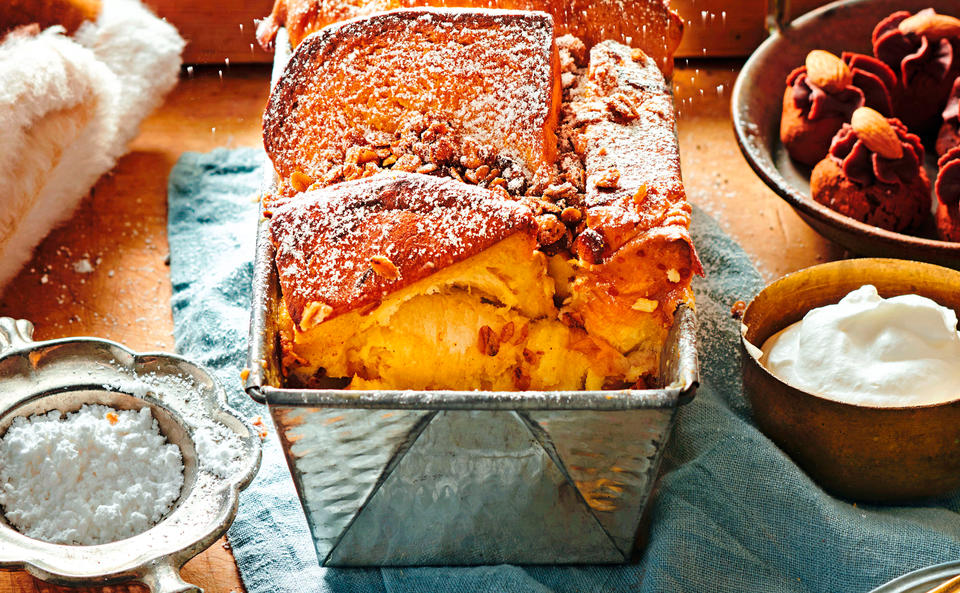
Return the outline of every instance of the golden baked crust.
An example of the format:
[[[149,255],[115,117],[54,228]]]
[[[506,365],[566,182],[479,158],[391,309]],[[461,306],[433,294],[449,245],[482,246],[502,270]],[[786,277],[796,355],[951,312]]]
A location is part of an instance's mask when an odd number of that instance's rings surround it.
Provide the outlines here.
[[[530,212],[515,202],[505,201],[489,190],[464,185],[451,180],[406,173],[390,173],[338,184],[301,195],[274,211],[271,220],[271,233],[276,249],[276,263],[287,310],[295,324],[304,329],[353,310],[377,304],[387,295],[465,259],[516,233],[526,234],[529,238],[531,254],[535,248],[536,223]]]
[[[557,156],[540,183],[511,185],[488,163],[456,141],[456,127],[419,112],[415,101],[395,115],[400,121],[414,114],[421,122],[384,139],[357,138],[344,155],[324,153],[308,140],[299,147],[303,156],[275,194],[265,199],[265,215],[272,215],[278,267],[286,308],[281,313],[283,367],[292,385],[323,386],[345,380],[351,388],[454,389],[599,389],[654,384],[661,351],[679,303],[692,303],[691,278],[702,271],[689,235],[690,211],[681,180],[672,93],[653,60],[643,52],[612,41],[598,44],[587,54],[584,44],[569,35],[555,41],[563,95],[556,109],[560,125],[554,149]],[[430,210],[417,205],[436,193],[448,214],[471,222],[425,220]],[[310,85],[286,100],[321,104],[327,99],[327,87]],[[427,175],[396,174],[402,162],[413,159]],[[309,39],[296,52],[313,47]]]
[[[419,6],[504,9],[548,12],[552,15],[558,35],[571,34],[581,39],[589,48],[605,40],[613,40],[640,49],[652,57],[666,76],[671,76],[673,68],[673,55],[680,43],[684,31],[680,17],[669,9],[669,1],[663,0],[276,0],[271,14],[261,22],[257,32],[258,40],[265,48],[272,44],[279,26],[287,27],[292,45],[296,47],[304,38],[330,24],[341,20],[372,15],[377,12],[399,8]]]
[[[298,170],[316,180],[327,172],[315,163],[345,159],[348,148],[386,136],[388,142],[411,121],[425,117],[446,122],[453,135],[475,140],[511,162],[531,179],[547,174],[555,161],[557,113],[561,95],[558,59],[550,16],[540,13],[505,11],[464,11],[439,9],[394,11],[329,27],[298,46],[272,93],[263,119],[264,145],[281,177],[286,178]]]
[[[578,197],[586,214],[573,246],[579,263],[571,277],[570,296],[563,311],[580,320],[589,335],[602,338],[620,352],[633,354],[633,367],[654,365],[678,304],[693,301],[690,283],[693,275],[703,273],[689,234],[690,210],[682,183],[672,95],[651,57],[616,42],[604,42],[591,49],[589,67],[568,94],[561,129],[561,152],[572,148],[584,162],[586,180],[584,193]]]

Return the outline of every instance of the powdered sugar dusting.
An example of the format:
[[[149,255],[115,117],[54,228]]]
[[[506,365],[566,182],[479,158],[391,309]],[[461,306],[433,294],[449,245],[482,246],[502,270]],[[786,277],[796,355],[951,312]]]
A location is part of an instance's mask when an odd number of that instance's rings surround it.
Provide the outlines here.
[[[550,165],[555,152],[556,98],[559,94],[551,17],[541,13],[415,9],[390,12],[328,28],[298,46],[270,99],[264,118],[264,143],[282,177],[286,177],[301,163],[310,161],[304,151],[331,151],[342,159],[349,147],[376,132],[393,133],[410,113],[425,114],[450,123],[458,133],[494,147],[502,156],[526,164],[529,176]]]
[[[332,308],[332,316],[378,301],[384,295],[476,253],[517,232],[528,232],[531,238],[531,251],[535,246],[536,223],[530,211],[519,203],[506,199],[494,192],[453,181],[416,174],[392,173],[340,184],[301,195],[275,211],[270,223],[280,281],[290,314],[298,324],[308,303],[323,303]],[[386,257],[396,268],[397,274],[393,279],[376,273],[370,261],[376,256]]]
[[[137,410],[117,410],[101,405],[84,405],[80,410],[62,417],[59,411],[15,419],[0,441],[0,504],[7,519],[24,535],[53,543],[91,545],[121,540],[145,531],[162,519],[178,498],[184,481],[182,457],[178,446],[167,443],[148,407]]]
[[[564,142],[583,156],[587,176],[584,200],[588,213],[588,226],[603,233],[609,250],[615,250],[637,235],[666,228],[689,243],[690,207],[686,199],[681,177],[675,115],[670,90],[652,59],[642,53],[609,40],[596,46],[590,51],[590,65],[586,75],[579,78],[580,84],[569,90],[560,132],[561,152],[566,149]]]

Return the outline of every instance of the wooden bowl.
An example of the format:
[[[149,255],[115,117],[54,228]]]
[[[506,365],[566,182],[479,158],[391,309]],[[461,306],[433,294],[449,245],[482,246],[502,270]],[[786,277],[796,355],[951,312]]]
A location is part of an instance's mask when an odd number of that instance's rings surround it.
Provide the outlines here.
[[[806,54],[813,49],[825,49],[838,55],[844,50],[872,55],[871,34],[876,23],[894,11],[903,10],[916,11],[930,6],[943,13],[960,16],[960,6],[956,0],[846,0],[833,3],[804,15],[770,36],[750,57],[741,71],[733,90],[731,109],[736,138],[743,154],[756,173],[772,190],[789,203],[806,222],[819,233],[852,251],[862,255],[920,260],[960,268],[960,243],[936,240],[933,221],[916,236],[888,231],[854,220],[812,200],[809,182],[810,168],[791,161],[779,139],[779,125],[786,77],[796,67],[803,64]],[[935,155],[928,150],[926,166],[932,182],[936,177]]]
[[[931,298],[940,304],[960,312],[960,272],[931,264],[892,259],[855,259],[822,264],[786,276],[765,288],[745,309],[741,330],[742,369],[745,391],[751,403],[756,424],[828,492],[850,499],[874,502],[899,502],[946,494],[960,487],[960,392],[957,400],[933,405],[887,408],[841,403],[790,386],[769,372],[750,351],[747,344],[761,347],[767,338],[802,318],[810,309],[836,303],[849,292],[867,284],[874,284],[882,297],[913,293]]]

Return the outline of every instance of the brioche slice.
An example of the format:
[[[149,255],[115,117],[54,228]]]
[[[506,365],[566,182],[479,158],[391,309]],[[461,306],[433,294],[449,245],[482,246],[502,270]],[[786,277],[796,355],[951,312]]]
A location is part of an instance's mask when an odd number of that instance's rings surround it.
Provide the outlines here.
[[[682,302],[692,303],[691,277],[703,272],[689,236],[690,210],[682,183],[671,91],[651,58],[616,42],[604,42],[591,49],[588,69],[568,95],[561,132],[562,142],[576,151],[583,161],[586,175],[585,193],[580,196],[585,225],[573,243],[578,265],[567,276],[570,283],[566,309],[582,322],[588,334],[603,338],[619,351],[634,357],[633,366],[642,367],[653,364],[670,327],[676,306]]]
[[[388,144],[413,120],[441,121],[453,136],[467,138],[485,146],[523,172],[528,180],[551,175],[556,155],[556,130],[561,93],[558,57],[550,15],[504,11],[464,11],[433,9],[394,11],[329,27],[299,46],[271,94],[263,121],[264,145],[279,175],[285,179],[297,170],[313,179],[327,175],[327,164],[344,162],[351,146]]]
[[[271,14],[260,23],[257,32],[258,40],[265,49],[272,43],[280,26],[286,26],[292,44],[295,48],[307,36],[334,22],[359,17],[369,16],[377,12],[400,8],[418,6],[476,8],[542,11],[552,15],[558,35],[571,34],[581,39],[589,48],[605,40],[614,40],[642,50],[653,58],[666,76],[670,76],[673,69],[673,55],[680,43],[683,32],[682,22],[678,15],[671,11],[667,0],[276,0]]]
[[[323,379],[348,380],[351,388],[432,389],[596,389],[629,373],[628,360],[609,345],[560,320],[554,301],[555,284],[548,272],[547,257],[537,249],[535,220],[527,209],[493,191],[417,174],[393,173],[342,183],[301,195],[276,209],[270,224],[285,307],[280,316],[283,366],[293,384],[316,386]]]

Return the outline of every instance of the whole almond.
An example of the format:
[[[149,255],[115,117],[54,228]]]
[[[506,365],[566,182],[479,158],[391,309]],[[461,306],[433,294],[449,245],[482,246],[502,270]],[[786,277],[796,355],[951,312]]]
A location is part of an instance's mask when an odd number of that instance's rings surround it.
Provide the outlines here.
[[[851,119],[851,126],[860,138],[870,150],[885,158],[892,159],[900,159],[903,155],[902,144],[896,132],[885,117],[877,111],[867,107],[861,107],[854,112]]]
[[[948,15],[938,14],[931,11],[922,11],[900,22],[898,28],[903,33],[913,33],[925,36],[935,41],[946,38],[960,38],[960,19]]]
[[[826,90],[836,92],[844,89],[852,84],[853,74],[847,65],[837,56],[824,50],[813,50],[806,57],[805,64],[807,71],[807,77],[813,84]]]

